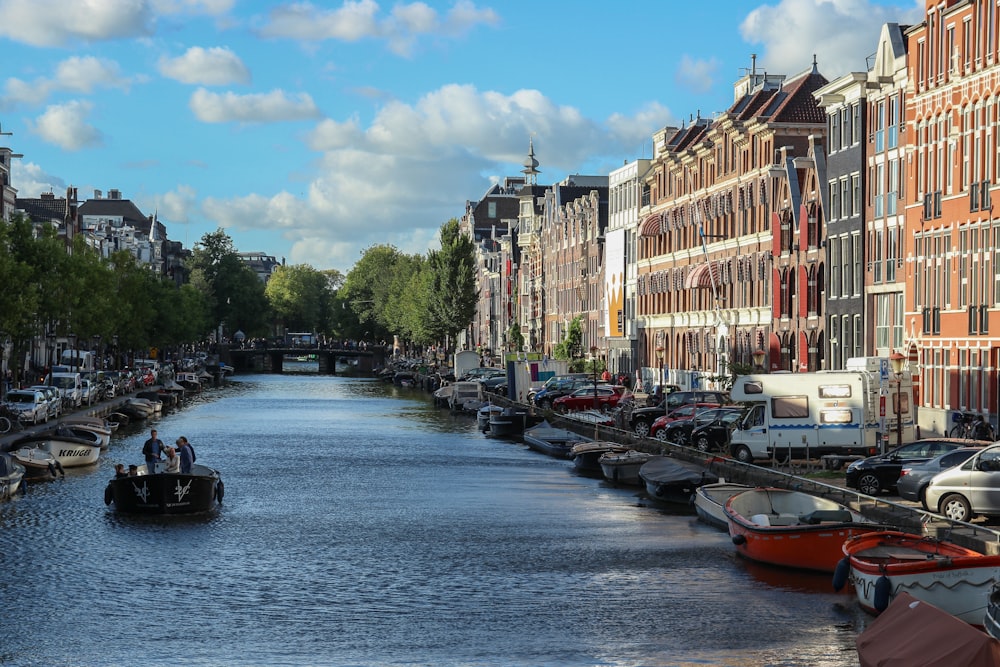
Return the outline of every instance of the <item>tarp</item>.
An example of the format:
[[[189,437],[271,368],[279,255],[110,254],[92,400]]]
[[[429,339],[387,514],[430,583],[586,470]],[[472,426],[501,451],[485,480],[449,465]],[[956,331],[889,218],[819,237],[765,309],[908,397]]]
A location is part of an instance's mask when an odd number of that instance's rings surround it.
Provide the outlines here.
[[[649,461],[641,466],[640,473],[643,480],[664,484],[690,483],[696,485],[715,483],[719,481],[719,477],[702,466],[680,461],[669,457],[660,457]]]
[[[855,639],[861,667],[995,667],[1000,664],[1000,642],[974,627],[928,603],[920,601],[905,592],[899,592],[891,604]]]

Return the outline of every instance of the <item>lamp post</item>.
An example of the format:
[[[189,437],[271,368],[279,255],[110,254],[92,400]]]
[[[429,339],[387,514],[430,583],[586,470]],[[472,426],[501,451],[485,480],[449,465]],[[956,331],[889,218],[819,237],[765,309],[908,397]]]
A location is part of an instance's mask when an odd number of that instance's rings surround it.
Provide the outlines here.
[[[100,347],[102,336],[99,334],[95,334],[93,338],[94,338],[94,354],[96,358],[96,366],[95,370],[104,370],[104,365]]]
[[[901,417],[902,409],[901,402],[901,379],[905,357],[896,350],[889,357],[889,362],[896,379],[897,388],[895,400],[896,415],[897,447],[902,446],[902,422]]]
[[[119,337],[116,333],[112,337],[114,356],[113,370],[120,370],[120,361],[118,357],[118,351]]]
[[[77,363],[76,364],[77,354],[76,348],[77,336],[71,333],[67,335],[67,340],[71,354],[70,372],[75,372]]]
[[[597,358],[596,353],[598,349],[594,344],[590,348],[593,379],[594,397],[594,409],[598,410],[598,391],[597,386],[598,382],[597,365]]]
[[[763,365],[766,357],[766,353],[763,349],[759,348],[752,353],[753,362],[755,369],[763,371],[764,367]]]
[[[665,349],[661,344],[655,348],[655,352],[659,368],[659,391],[664,404],[664,411],[666,414],[666,397],[664,393],[664,384],[665,380],[664,375],[664,363]]]

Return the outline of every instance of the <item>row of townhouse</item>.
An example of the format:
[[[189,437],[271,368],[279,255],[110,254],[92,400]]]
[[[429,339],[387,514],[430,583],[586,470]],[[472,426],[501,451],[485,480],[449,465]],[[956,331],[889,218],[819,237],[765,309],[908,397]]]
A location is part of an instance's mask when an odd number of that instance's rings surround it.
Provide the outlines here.
[[[922,435],[946,433],[958,411],[986,414],[996,427],[1000,405],[1000,215],[993,212],[994,189],[1000,178],[1000,13],[994,0],[928,0],[920,24],[884,24],[868,69],[827,81],[816,65],[792,77],[761,72],[753,65],[735,85],[733,106],[711,118],[697,118],[654,134],[652,158],[628,162],[605,177],[576,175],[554,185],[541,185],[532,143],[521,177],[509,179],[467,209],[461,223],[479,247],[480,309],[463,342],[495,352],[527,351],[551,355],[574,317],[582,318],[583,350],[605,360],[611,371],[695,388],[734,364],[761,364],[767,372],[803,372],[844,368],[849,357],[904,355],[904,372],[913,376],[916,419]]]

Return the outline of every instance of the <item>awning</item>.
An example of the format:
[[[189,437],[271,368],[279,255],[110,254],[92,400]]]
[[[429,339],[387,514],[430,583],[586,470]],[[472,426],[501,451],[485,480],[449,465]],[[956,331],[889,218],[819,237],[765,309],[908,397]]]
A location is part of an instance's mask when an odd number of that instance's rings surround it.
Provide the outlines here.
[[[640,236],[655,236],[660,234],[661,230],[661,225],[662,213],[655,213],[648,216],[642,223],[640,227]]]
[[[719,286],[720,268],[720,261],[713,261],[697,265],[689,271],[685,279],[684,289],[712,288],[714,280],[714,286]]]

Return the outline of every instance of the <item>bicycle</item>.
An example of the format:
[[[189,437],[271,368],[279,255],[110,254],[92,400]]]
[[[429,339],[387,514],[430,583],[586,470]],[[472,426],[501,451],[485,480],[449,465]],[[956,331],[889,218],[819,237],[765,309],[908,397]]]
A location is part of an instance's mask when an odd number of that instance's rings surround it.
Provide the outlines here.
[[[5,405],[0,405],[0,435],[22,430],[24,427],[20,419],[19,413]]]
[[[995,441],[995,433],[991,425],[985,419],[982,415],[968,412],[956,414],[955,419],[956,423],[949,432],[949,436],[953,438],[970,440]]]

